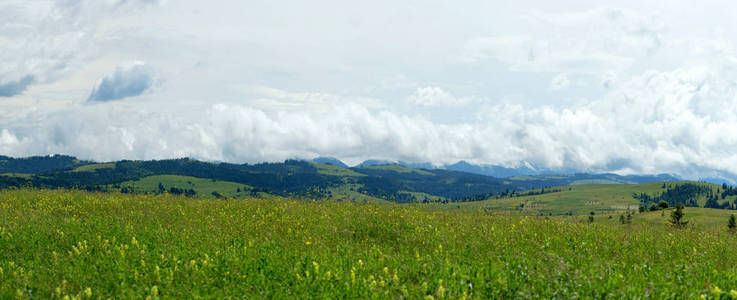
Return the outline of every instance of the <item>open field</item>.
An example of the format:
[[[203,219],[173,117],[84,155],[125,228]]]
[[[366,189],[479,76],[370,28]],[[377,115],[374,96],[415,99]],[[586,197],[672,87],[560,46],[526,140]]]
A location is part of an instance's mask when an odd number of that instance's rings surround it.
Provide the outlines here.
[[[559,215],[571,213],[575,215],[585,215],[592,211],[598,214],[613,213],[618,211],[637,210],[640,203],[637,199],[633,198],[633,193],[644,193],[652,195],[658,194],[665,190],[662,185],[671,186],[682,184],[683,182],[658,183],[636,184],[593,184],[556,187],[562,191],[536,195],[491,199],[483,201],[461,203],[460,206],[479,207],[497,211],[516,211],[531,215],[545,214]],[[694,183],[711,187],[715,192],[719,189],[718,185],[699,183]],[[703,206],[705,199],[699,199],[698,203]],[[734,196],[729,196],[726,200],[735,200]]]
[[[140,193],[153,193],[159,190],[159,182],[167,191],[173,187],[183,189],[192,189],[196,191],[198,196],[202,198],[215,198],[211,193],[216,192],[226,197],[233,198],[243,198],[251,194],[247,191],[251,188],[242,184],[232,182],[217,180],[200,178],[188,176],[170,175],[155,175],[142,178],[138,180],[125,182],[118,184],[122,187],[132,187],[135,192]]]
[[[72,170],[72,172],[91,172],[100,169],[111,169],[115,168],[115,163],[96,163],[92,164],[89,164],[78,167]]]
[[[634,215],[633,224],[623,225],[598,214],[594,223],[581,222],[582,216],[565,217],[503,216],[489,214],[480,208],[433,205],[360,204],[351,202],[307,202],[278,198],[225,200],[70,191],[18,190],[0,192],[0,298],[108,298],[155,298],[223,298],[227,297],[278,298],[613,298],[717,298],[737,289],[737,258],[732,251],[737,247],[737,237],[722,229],[729,211],[686,208],[686,213],[697,226],[692,229],[677,230],[663,224],[660,211]]]
[[[317,164],[313,163],[312,165],[318,169],[318,173],[327,175],[338,176],[358,177],[365,176],[364,174],[358,173],[350,169],[340,167],[326,164]]]

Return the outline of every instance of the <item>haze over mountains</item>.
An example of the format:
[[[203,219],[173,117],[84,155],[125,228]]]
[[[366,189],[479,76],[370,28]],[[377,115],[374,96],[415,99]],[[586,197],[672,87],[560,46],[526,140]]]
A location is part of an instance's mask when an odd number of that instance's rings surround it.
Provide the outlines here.
[[[586,174],[586,172],[578,172],[572,169],[554,170],[543,168],[538,168],[528,163],[522,164],[519,167],[513,168],[495,165],[479,165],[473,164],[463,161],[448,165],[436,165],[428,162],[424,163],[411,163],[399,161],[368,159],[354,166],[358,168],[370,166],[389,165],[394,164],[410,168],[431,170],[435,169],[450,170],[501,178],[520,176],[553,175],[570,175],[579,173]],[[627,175],[622,177],[635,178],[639,177],[646,178],[654,177],[662,179],[662,181],[670,181],[681,180],[682,178],[676,174],[636,174],[632,175]],[[348,168],[349,166],[337,158],[329,157],[319,157],[309,161],[317,163],[333,165]],[[703,181],[720,184],[724,182],[735,183],[728,178],[714,178],[704,178]]]

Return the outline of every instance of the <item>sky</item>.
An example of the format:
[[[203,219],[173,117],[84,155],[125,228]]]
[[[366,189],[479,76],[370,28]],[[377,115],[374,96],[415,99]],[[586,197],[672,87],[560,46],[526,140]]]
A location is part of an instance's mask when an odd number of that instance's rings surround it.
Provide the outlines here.
[[[677,174],[688,179],[737,175],[737,44],[737,5],[727,1],[506,1],[355,1],[31,0],[0,0],[0,154],[14,156],[65,154],[96,161],[190,157],[203,160],[248,163],[330,155],[353,165],[368,158],[447,165],[459,161],[512,167],[527,163],[542,168],[625,174]]]

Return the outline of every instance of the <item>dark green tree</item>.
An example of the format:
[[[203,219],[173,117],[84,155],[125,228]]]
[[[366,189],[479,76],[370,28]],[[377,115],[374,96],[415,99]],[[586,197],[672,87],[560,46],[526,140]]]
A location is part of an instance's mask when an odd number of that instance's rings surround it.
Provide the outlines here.
[[[671,213],[670,220],[669,219],[670,224],[676,228],[683,228],[687,225],[688,221],[684,221],[682,220],[685,214],[684,214],[683,210],[683,206],[679,204],[680,205],[677,205],[675,210]]]
[[[590,214],[588,218],[588,222],[591,223],[595,220],[594,219],[595,212],[591,211],[593,212],[590,212]]]
[[[732,232],[733,232],[737,231],[737,216],[736,218],[735,214],[731,214],[729,218],[727,226],[729,231]]]

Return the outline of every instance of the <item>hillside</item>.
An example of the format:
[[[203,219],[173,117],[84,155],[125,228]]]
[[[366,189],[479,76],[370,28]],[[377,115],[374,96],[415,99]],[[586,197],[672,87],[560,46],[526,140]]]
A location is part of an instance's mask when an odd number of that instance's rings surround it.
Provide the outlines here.
[[[694,182],[659,182],[643,184],[594,184],[563,186],[539,190],[534,190],[515,193],[511,195],[494,195],[480,201],[457,203],[460,207],[476,207],[494,211],[510,212],[531,215],[563,215],[568,214],[581,215],[593,212],[597,214],[621,211],[639,211],[641,206],[648,212],[653,206],[664,200],[670,207],[681,204],[691,207],[719,208],[732,210],[737,209],[737,189],[724,185]]]
[[[362,167],[345,168],[337,159],[319,158],[324,164],[291,159],[281,163],[237,164],[204,162],[190,159],[180,159],[149,161],[123,161],[100,163],[84,162],[68,156],[49,156],[16,159],[4,157],[1,164],[0,189],[9,187],[74,188],[92,191],[114,191],[140,193],[159,193],[164,191],[204,197],[214,196],[213,192],[218,192],[219,196],[240,198],[249,195],[267,194],[322,199],[341,199],[365,201],[386,201],[402,203],[417,202],[460,202],[482,200],[486,197],[542,188],[593,183],[626,184],[661,181],[661,176],[620,176],[612,174],[581,174],[524,176],[505,178],[498,178],[470,173],[440,169],[424,169],[412,168],[398,164],[383,164],[377,160]],[[205,181],[224,183],[215,187],[206,187]],[[172,183],[159,188],[159,181]],[[189,184],[194,181],[203,182],[195,185]]]

